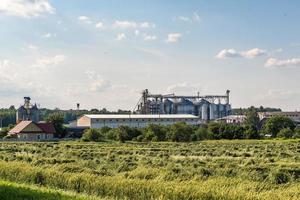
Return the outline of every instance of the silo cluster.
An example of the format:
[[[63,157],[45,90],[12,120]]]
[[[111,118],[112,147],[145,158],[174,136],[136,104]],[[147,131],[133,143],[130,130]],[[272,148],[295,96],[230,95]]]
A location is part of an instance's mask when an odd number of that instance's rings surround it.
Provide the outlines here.
[[[149,110],[150,114],[192,114],[198,116],[199,116],[200,119],[205,120],[212,120],[223,117],[229,115],[231,111],[231,107],[230,104],[214,103],[208,101],[204,99],[192,101],[192,100],[185,98],[176,99],[172,99],[166,98],[167,99],[159,100],[148,100],[147,104],[149,105]]]

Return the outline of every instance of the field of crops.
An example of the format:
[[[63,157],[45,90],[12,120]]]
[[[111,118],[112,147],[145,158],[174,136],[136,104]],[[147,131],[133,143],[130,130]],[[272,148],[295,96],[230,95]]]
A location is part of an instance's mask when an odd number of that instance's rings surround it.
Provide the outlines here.
[[[124,199],[231,199],[300,199],[300,140],[234,140],[232,141],[206,141],[195,143],[98,143],[70,142],[24,143],[4,142],[0,144],[0,179],[25,184],[29,186],[35,185],[44,188],[57,189],[101,198]],[[0,183],[0,191],[2,187]]]

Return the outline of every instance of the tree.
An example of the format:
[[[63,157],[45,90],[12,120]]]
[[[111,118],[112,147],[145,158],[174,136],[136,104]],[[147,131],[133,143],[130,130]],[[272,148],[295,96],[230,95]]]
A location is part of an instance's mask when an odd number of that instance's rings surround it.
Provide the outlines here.
[[[84,133],[82,137],[82,140],[85,141],[92,141],[99,142],[104,141],[104,136],[99,130],[95,129],[87,129]]]
[[[246,125],[245,128],[244,137],[247,139],[259,139],[260,137],[259,131],[254,127],[249,125]]]
[[[56,131],[55,137],[60,137],[60,138],[65,136],[66,132],[66,131],[63,125],[64,123],[64,118],[62,114],[58,113],[52,113],[54,114],[50,114],[46,120],[48,123],[52,123]]]
[[[155,140],[156,141],[165,141],[166,137],[166,128],[160,125],[154,124],[149,124],[145,129],[143,135],[144,140],[149,141]]]
[[[273,136],[271,137],[276,137],[279,132],[283,129],[285,128],[289,128],[293,131],[295,129],[295,125],[291,119],[287,117],[281,116],[275,116],[270,118],[269,118],[264,125],[264,131],[266,134],[270,134]]]
[[[294,133],[293,132],[290,128],[284,128],[280,130],[280,131],[277,135],[277,137],[282,138],[289,138],[293,137]]]
[[[128,141],[128,128],[130,127],[125,126],[121,126],[119,127],[115,130],[116,132],[115,131],[116,135],[116,139],[121,142],[124,143],[127,139]]]
[[[211,136],[212,134],[213,139],[222,139],[222,135],[220,133],[221,124],[222,123],[212,122],[208,124],[208,131]]]
[[[259,125],[260,121],[257,111],[254,107],[250,107],[246,113],[246,116],[245,125],[247,125],[252,128],[250,129],[254,129],[258,130]],[[263,109],[263,107],[259,108],[262,109]]]
[[[208,130],[206,126],[202,126],[198,128],[195,132],[196,139],[199,140],[212,139],[212,135],[210,135]]]
[[[187,142],[191,140],[191,136],[193,133],[193,128],[189,125],[183,122],[178,122],[180,123],[176,123],[170,126],[170,128],[167,134],[167,139],[171,141],[180,142]]]

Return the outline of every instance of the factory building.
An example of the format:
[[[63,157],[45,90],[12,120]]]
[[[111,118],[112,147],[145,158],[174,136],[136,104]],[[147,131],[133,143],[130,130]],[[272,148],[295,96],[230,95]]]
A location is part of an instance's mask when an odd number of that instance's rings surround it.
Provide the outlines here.
[[[260,112],[258,113],[260,120],[261,120],[270,118],[276,116],[282,116],[290,118],[294,122],[299,124],[300,122],[300,112]]]
[[[21,122],[22,121],[28,121],[39,122],[40,120],[40,112],[36,104],[31,104],[30,100],[32,99],[29,97],[24,97],[24,104],[20,106],[17,110],[16,115],[16,122],[17,124]]]
[[[220,118],[219,118],[214,121],[218,122],[221,122],[229,124],[241,124],[245,122],[247,118],[245,115],[231,115],[227,116],[224,117]]]
[[[100,128],[107,126],[108,127],[115,128],[120,126],[139,127],[145,127],[150,124],[169,125],[179,122],[184,122],[191,125],[196,125],[200,123],[199,119],[197,116],[186,114],[167,114],[159,115],[161,114],[155,115],[143,115],[133,114],[129,115],[127,114],[113,115],[99,114],[94,115],[84,115],[77,119],[76,127]]]
[[[213,120],[227,116],[231,114],[231,106],[229,102],[229,90],[226,91],[226,95],[214,95],[200,96],[199,94],[195,96],[178,96],[174,94],[165,95],[159,94],[150,94],[147,89],[142,92],[142,96],[137,105],[135,111],[140,114],[191,114],[197,116],[202,120],[206,121]]]

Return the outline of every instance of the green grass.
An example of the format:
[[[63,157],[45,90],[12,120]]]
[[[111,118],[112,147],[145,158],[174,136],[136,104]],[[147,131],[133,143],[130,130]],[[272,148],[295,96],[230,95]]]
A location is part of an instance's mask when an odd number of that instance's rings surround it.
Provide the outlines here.
[[[285,199],[289,200],[300,199],[300,140],[221,140],[219,141],[206,141],[194,143],[174,143],[170,142],[160,143],[138,143],[134,142],[122,144],[118,143],[51,142],[40,143],[36,142],[6,142],[0,143],[0,179],[36,186],[75,192],[103,198],[122,199],[224,199],[232,200],[245,199]]]
[[[5,181],[0,181],[0,199],[3,200],[96,200],[96,198],[86,197],[82,195],[77,195],[69,193],[41,187],[19,184],[14,183]]]

